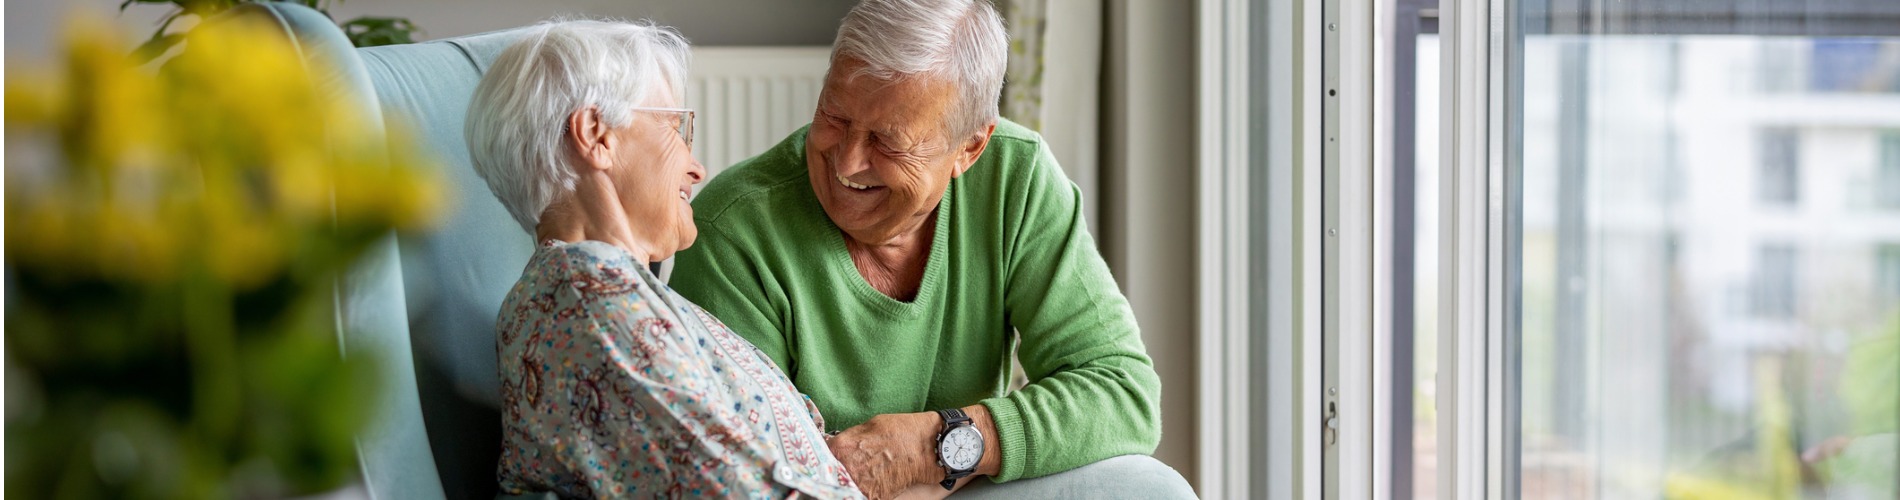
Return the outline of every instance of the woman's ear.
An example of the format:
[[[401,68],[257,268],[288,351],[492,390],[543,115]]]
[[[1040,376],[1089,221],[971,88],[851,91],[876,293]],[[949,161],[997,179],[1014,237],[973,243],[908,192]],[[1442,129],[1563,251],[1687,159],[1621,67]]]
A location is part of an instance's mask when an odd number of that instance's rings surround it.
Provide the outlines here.
[[[614,142],[610,131],[601,118],[598,107],[590,106],[575,111],[568,116],[566,140],[574,147],[575,156],[580,162],[582,167],[604,170],[612,167]]]

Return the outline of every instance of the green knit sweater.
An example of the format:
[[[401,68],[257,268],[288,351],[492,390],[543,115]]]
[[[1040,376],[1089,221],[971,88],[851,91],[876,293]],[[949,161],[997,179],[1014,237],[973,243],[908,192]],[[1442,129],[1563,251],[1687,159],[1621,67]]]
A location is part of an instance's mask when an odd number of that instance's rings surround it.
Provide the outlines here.
[[[1000,121],[984,154],[964,175],[952,181],[937,210],[937,225],[920,289],[912,302],[897,301],[873,289],[856,270],[845,248],[844,235],[824,213],[807,179],[803,128],[759,156],[741,162],[714,178],[693,202],[699,231],[698,243],[678,255],[671,285],[762,349],[813,399],[835,432],[880,414],[917,412],[982,403],[992,412],[1001,448],[1001,481],[1055,474],[1117,455],[1153,453],[1160,438],[1160,382],[1142,343],[1135,319],[1085,226],[1079,190],[1062,172],[1039,135],[1009,121]],[[1019,354],[1030,384],[1008,393],[1012,335],[1021,335]]]

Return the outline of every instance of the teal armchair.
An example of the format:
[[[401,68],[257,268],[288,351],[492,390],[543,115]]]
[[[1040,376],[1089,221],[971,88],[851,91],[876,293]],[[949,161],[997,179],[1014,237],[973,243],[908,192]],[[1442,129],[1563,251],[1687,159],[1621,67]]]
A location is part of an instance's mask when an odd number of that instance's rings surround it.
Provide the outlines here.
[[[462,124],[475,87],[495,56],[528,29],[515,29],[413,44],[356,49],[332,21],[314,10],[290,3],[258,3],[235,7],[227,16],[256,18],[277,25],[321,74],[313,75],[321,86],[380,120],[368,126],[402,128],[437,158],[449,196],[444,222],[427,233],[392,237],[369,251],[358,267],[337,285],[337,330],[347,353],[372,352],[389,363],[375,424],[358,438],[362,483],[374,499],[494,498],[497,494],[496,467],[501,438],[495,321],[502,301],[530,257],[534,246],[472,169]],[[1193,498],[1193,490],[1176,471],[1149,456],[1133,455],[1104,460],[1066,473],[996,485],[976,484],[959,493],[958,498]]]
[[[518,29],[415,44],[356,49],[332,20],[309,8],[289,3],[258,3],[238,7],[225,16],[255,18],[279,26],[311,65],[318,85],[382,121],[369,126],[404,128],[438,160],[449,196],[442,224],[424,234],[394,236],[369,251],[357,268],[337,285],[337,331],[348,353],[374,351],[387,362],[376,423],[358,439],[363,485],[375,499],[492,498],[496,493],[495,467],[500,448],[499,386],[493,321],[503,299],[532,253],[532,239],[524,235],[470,166],[462,126],[469,99],[490,60],[525,30]]]

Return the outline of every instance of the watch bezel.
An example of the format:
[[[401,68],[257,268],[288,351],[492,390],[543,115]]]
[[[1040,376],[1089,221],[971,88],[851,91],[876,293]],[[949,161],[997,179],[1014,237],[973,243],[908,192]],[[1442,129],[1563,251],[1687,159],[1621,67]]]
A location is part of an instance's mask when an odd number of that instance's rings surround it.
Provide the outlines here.
[[[955,471],[972,471],[980,461],[983,453],[984,441],[980,430],[969,424],[961,424],[945,430],[938,442],[937,460],[943,467]],[[958,438],[959,433],[966,433],[978,451],[970,464],[953,464],[944,445],[954,438]]]

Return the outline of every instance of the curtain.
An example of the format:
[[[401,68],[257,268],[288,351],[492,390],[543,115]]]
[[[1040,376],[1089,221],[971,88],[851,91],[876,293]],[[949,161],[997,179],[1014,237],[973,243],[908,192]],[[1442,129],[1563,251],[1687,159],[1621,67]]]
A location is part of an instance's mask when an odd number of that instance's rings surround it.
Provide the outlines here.
[[[1011,38],[1000,112],[1003,116],[1040,133],[1070,179],[1076,183],[1083,193],[1084,211],[1091,231],[1099,235],[1098,164],[1101,157],[1100,132],[1103,44],[1104,0],[994,0]]]
[[[1001,105],[1001,113],[1005,117],[1039,132],[1043,127],[1042,85],[1045,57],[1044,48],[1047,35],[1048,0],[1000,0],[1000,9],[1010,36],[1009,54]]]

